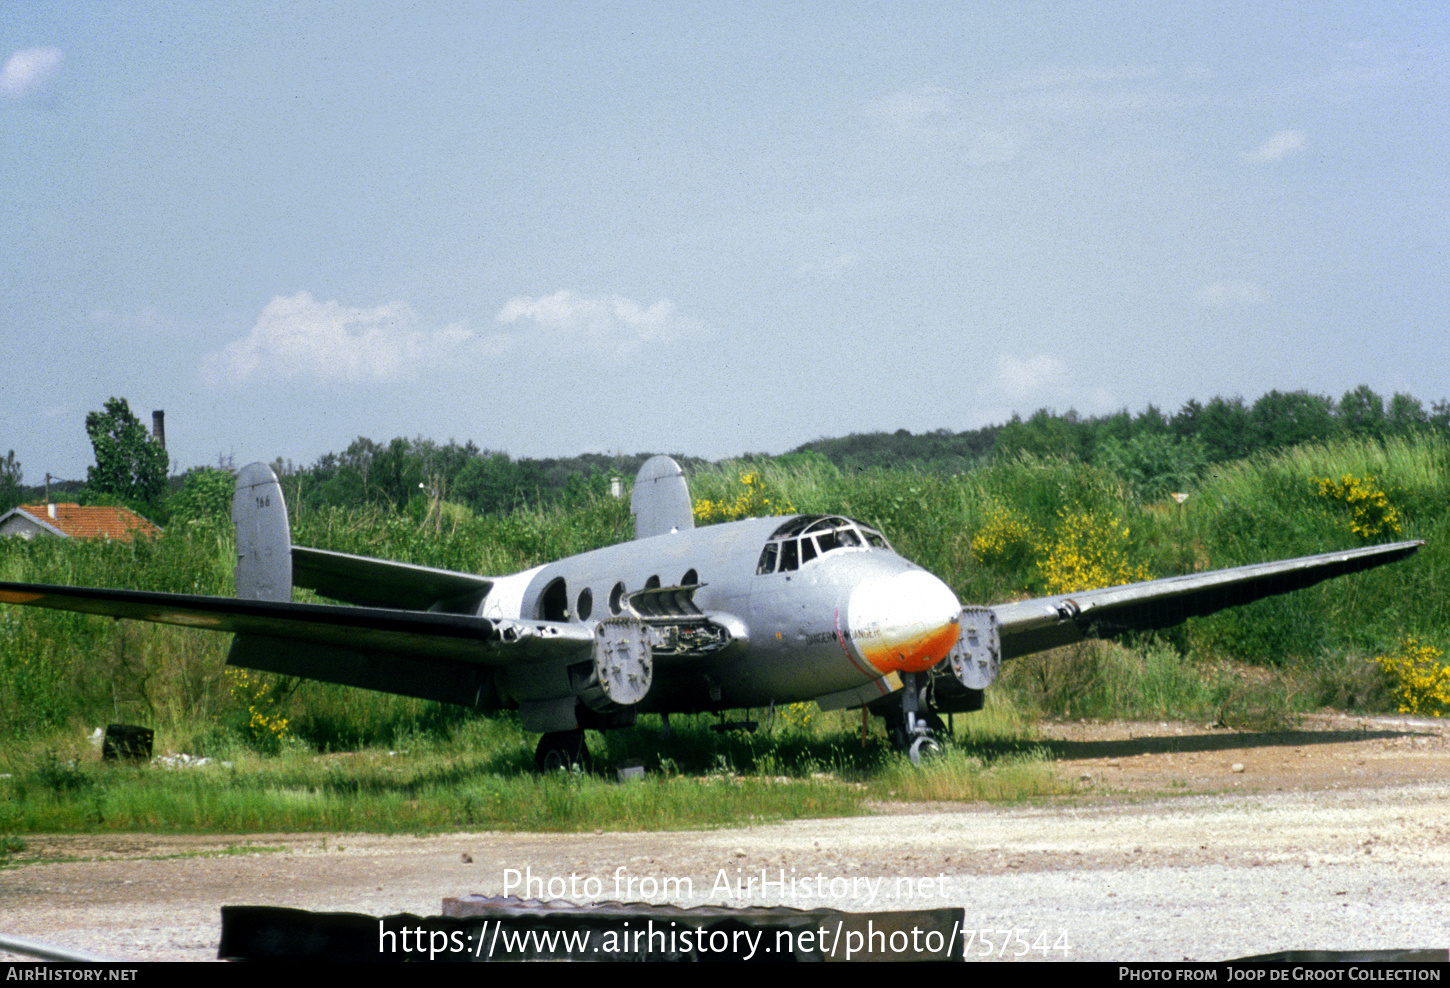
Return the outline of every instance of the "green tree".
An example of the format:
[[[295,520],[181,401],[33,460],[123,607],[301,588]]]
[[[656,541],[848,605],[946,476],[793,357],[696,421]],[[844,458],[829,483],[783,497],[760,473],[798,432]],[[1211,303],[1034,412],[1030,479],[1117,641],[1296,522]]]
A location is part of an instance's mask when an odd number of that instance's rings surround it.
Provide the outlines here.
[[[1006,459],[1024,453],[1039,457],[1082,458],[1082,453],[1089,440],[1088,429],[1074,408],[1063,415],[1057,415],[1043,407],[1024,422],[1016,414],[998,433],[995,453]]]
[[[1429,425],[1442,433],[1450,429],[1450,400],[1443,399],[1432,404],[1431,411],[1427,419]]]
[[[396,510],[402,511],[416,494],[425,477],[420,460],[415,454],[408,440],[399,437],[393,439],[387,447],[380,449],[373,459],[370,472],[370,482],[375,485],[382,499]]]
[[[1362,384],[1353,390],[1345,393],[1338,406],[1339,419],[1347,433],[1355,437],[1382,439],[1386,430],[1386,421],[1383,399],[1366,385]]]
[[[1134,419],[1132,432],[1134,436],[1141,434],[1164,434],[1170,432],[1170,424],[1168,418],[1164,416],[1163,412],[1154,405],[1150,403],[1145,410]]]
[[[5,512],[21,503],[23,496],[21,485],[23,477],[21,466],[12,448],[5,459],[0,459],[0,512]]]
[[[1323,443],[1334,437],[1338,431],[1334,404],[1331,399],[1301,390],[1287,393],[1272,390],[1255,401],[1250,414],[1251,434],[1254,440],[1254,449],[1276,449],[1308,443]]]
[[[158,504],[166,488],[169,459],[165,450],[147,432],[143,425],[132,413],[125,399],[112,397],[105,404],[103,412],[92,412],[87,415],[85,425],[96,455],[96,465],[88,469],[87,485],[92,491],[151,504]]]
[[[547,480],[536,461],[514,461],[506,454],[485,452],[469,462],[458,475],[451,488],[452,496],[466,504],[478,513],[506,512],[538,497]]]
[[[1387,430],[1393,435],[1408,436],[1421,431],[1429,424],[1429,418],[1421,402],[1409,394],[1397,392],[1390,401],[1387,419]]]
[[[1172,418],[1169,423],[1172,433],[1180,438],[1201,437],[1204,425],[1203,417],[1205,408],[1195,399],[1190,399]]]
[[[1087,438],[1090,445],[1091,458],[1095,460],[1098,446],[1108,442],[1127,443],[1133,434],[1132,417],[1125,407],[1120,411],[1108,416],[1091,420],[1091,427],[1087,432]]]
[[[169,499],[172,518],[187,520],[203,519],[226,520],[230,517],[235,481],[230,472],[210,467],[198,467],[185,474],[182,488]]]
[[[1195,410],[1194,419],[1197,425],[1197,434],[1206,447],[1210,462],[1222,462],[1237,459],[1247,455],[1251,450],[1249,411],[1239,396],[1229,400],[1216,396],[1207,405]]]
[[[1115,439],[1107,439],[1098,450],[1098,464],[1126,480],[1141,503],[1160,501],[1175,491],[1185,491],[1195,486],[1209,466],[1204,444],[1196,436],[1185,439],[1163,433],[1144,432],[1123,443]]]

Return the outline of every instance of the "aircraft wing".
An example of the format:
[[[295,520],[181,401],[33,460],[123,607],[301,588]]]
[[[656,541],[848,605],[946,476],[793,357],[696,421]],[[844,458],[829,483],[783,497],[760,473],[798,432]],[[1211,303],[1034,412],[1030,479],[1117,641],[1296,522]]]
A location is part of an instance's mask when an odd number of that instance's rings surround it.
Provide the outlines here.
[[[1095,637],[1107,637],[1130,630],[1152,630],[1175,625],[1190,617],[1202,616],[1267,597],[1301,589],[1332,578],[1400,560],[1415,553],[1424,542],[1410,541],[1168,578],[991,606],[996,618],[1003,660]]]
[[[293,585],[313,590],[325,597],[364,607],[425,611],[440,601],[464,597],[480,600],[492,586],[492,579],[464,573],[292,545],[291,550]]]
[[[383,608],[283,602],[125,590],[0,582],[0,602],[155,622],[347,650],[351,653],[383,653],[417,660],[503,667],[544,659],[588,658],[593,640],[592,632],[582,625],[539,621],[496,621],[476,616]]]

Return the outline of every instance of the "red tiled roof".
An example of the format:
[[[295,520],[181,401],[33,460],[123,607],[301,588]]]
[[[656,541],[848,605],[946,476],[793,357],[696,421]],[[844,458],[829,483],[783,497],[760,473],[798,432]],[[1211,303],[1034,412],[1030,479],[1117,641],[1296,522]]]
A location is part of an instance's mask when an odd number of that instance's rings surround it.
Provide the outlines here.
[[[129,542],[135,533],[148,537],[161,536],[162,530],[144,518],[124,507],[104,506],[83,506],[72,503],[56,503],[54,518],[49,513],[50,505],[22,505],[19,509],[75,538],[106,538]]]

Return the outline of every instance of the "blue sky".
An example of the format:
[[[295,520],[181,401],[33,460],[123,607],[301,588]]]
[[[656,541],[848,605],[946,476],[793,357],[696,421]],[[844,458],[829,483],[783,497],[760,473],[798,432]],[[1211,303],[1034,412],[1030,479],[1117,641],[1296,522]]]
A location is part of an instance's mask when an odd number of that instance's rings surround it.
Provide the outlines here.
[[[0,452],[13,448],[32,484],[48,473],[81,480],[92,458],[83,416],[122,395],[143,420],[163,408],[174,467],[285,457],[304,465],[360,436],[467,440],[521,457],[662,450],[718,458],[860,431],[970,429],[1045,407],[1091,414],[1298,388],[1337,397],[1360,383],[1433,401],[1447,396],[1449,15],[1435,4],[973,4],[51,3],[21,1],[0,10],[0,324],[7,347]]]

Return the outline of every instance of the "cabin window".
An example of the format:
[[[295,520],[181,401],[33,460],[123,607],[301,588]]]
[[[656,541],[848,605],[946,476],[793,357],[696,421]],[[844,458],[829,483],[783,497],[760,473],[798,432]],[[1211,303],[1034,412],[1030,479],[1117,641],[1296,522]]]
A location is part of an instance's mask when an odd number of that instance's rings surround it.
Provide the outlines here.
[[[612,589],[609,598],[609,609],[611,613],[616,616],[620,615],[623,610],[626,588],[624,582],[617,582]]]
[[[651,575],[646,581],[644,585],[644,590],[657,589],[661,586],[661,581],[659,575]]]
[[[698,584],[698,575],[696,570],[692,568],[685,573],[681,579],[681,586],[692,586]]]
[[[580,593],[577,600],[576,609],[576,613],[578,620],[583,621],[588,619],[592,612],[592,593],[589,588],[585,588]]]

